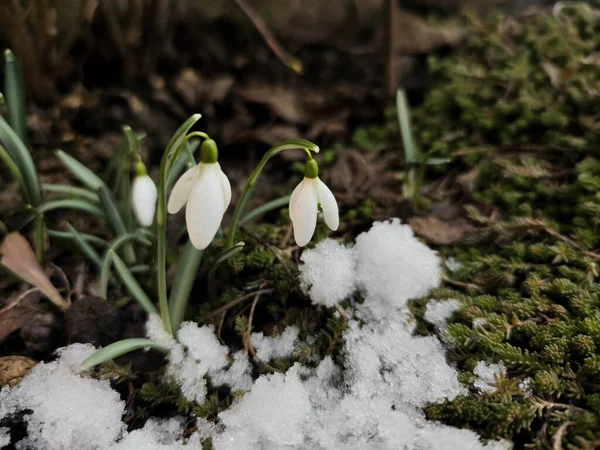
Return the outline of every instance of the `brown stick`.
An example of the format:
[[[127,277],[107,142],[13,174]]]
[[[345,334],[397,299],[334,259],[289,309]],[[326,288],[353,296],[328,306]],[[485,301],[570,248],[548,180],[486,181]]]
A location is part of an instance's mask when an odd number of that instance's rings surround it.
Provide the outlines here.
[[[385,87],[388,98],[394,98],[397,87],[397,83],[395,65],[396,20],[397,10],[396,0],[385,0],[385,12],[387,23],[386,22],[385,45],[386,57],[384,67],[384,73]]]
[[[248,320],[247,332],[245,338],[245,345],[252,356],[258,363],[268,370],[273,373],[280,371],[263,361],[258,357],[254,348],[251,342],[250,334],[251,336],[252,325],[255,308],[257,304],[260,297],[260,290],[256,294],[251,307]]]
[[[276,57],[292,70],[299,74],[303,73],[303,65],[301,61],[286,51],[267,27],[263,20],[245,0],[234,0],[235,2],[252,23]]]
[[[204,317],[204,319],[208,319],[219,315],[225,312],[231,308],[253,296],[258,294],[259,295],[265,294],[273,292],[273,289],[262,289],[243,295],[235,299],[223,306],[212,312]]]

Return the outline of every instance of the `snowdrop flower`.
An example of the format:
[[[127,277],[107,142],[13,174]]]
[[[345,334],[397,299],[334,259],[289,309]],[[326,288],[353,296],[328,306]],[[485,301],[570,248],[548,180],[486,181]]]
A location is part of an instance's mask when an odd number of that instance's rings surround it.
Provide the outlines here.
[[[148,176],[145,165],[139,160],[135,166],[135,171],[136,175],[133,182],[131,190],[131,199],[133,212],[139,224],[144,227],[148,227],[152,225],[155,212],[157,197],[157,189],[155,184],[152,179]]]
[[[318,164],[312,158],[307,163],[304,175],[304,178],[294,190],[290,198],[289,207],[289,213],[293,224],[294,236],[297,245],[301,247],[305,246],[311,239],[316,228],[317,215],[320,208],[323,212],[325,222],[330,229],[336,231],[339,225],[339,215],[337,203],[331,191],[318,177]]]
[[[200,250],[205,249],[212,241],[219,228],[225,211],[229,205],[231,198],[231,186],[227,177],[222,171],[218,162],[218,152],[216,144],[213,140],[209,139],[203,142],[201,149],[201,162],[184,173],[176,183],[172,191],[167,207],[169,214],[176,214],[187,202],[186,213],[186,223],[189,236],[194,247]]]

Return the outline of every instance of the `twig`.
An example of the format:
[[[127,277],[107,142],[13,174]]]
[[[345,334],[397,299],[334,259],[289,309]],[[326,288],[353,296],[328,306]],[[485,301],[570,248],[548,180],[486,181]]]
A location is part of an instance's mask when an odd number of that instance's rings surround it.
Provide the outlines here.
[[[442,277],[442,281],[450,285],[466,289],[467,290],[474,290],[479,292],[483,292],[481,288],[478,286],[474,284],[462,282],[454,280],[451,279],[444,275]]]
[[[555,450],[563,450],[562,443],[562,439],[568,427],[575,424],[575,422],[573,421],[568,421],[566,422],[565,422],[560,426],[556,432],[553,437],[553,445],[552,449]]]
[[[348,321],[348,319],[345,313],[337,303],[334,306],[334,307],[340,316],[340,318],[343,322],[347,323]]]
[[[263,20],[245,0],[234,0],[235,2],[252,23],[276,57],[292,70],[299,74],[303,73],[303,65],[301,61],[287,52],[277,40],[267,27]]]
[[[273,292],[273,289],[269,288],[270,289],[261,289],[248,294],[243,295],[235,299],[204,317],[204,319],[208,319],[219,315],[225,312],[231,308],[253,296],[258,294],[259,295],[265,294]]]
[[[385,7],[387,14],[386,20],[387,19],[385,39],[386,40],[385,44],[386,58],[384,66],[385,73],[384,76],[386,92],[389,98],[394,98],[397,88],[397,83],[395,65],[396,18],[397,10],[396,0],[385,0]]]
[[[256,354],[256,352],[251,342],[250,335],[252,329],[252,325],[255,308],[257,304],[261,294],[260,292],[257,292],[253,301],[249,315],[246,335],[245,338],[245,345],[252,356],[258,363],[264,366],[268,370],[272,372],[281,372],[260,359]]]
[[[534,227],[541,229],[550,235],[560,240],[569,244],[582,252],[586,255],[594,259],[600,260],[600,255],[596,253],[587,250],[573,240],[561,234],[557,231],[552,228],[544,222],[540,220],[535,220],[531,222]]]

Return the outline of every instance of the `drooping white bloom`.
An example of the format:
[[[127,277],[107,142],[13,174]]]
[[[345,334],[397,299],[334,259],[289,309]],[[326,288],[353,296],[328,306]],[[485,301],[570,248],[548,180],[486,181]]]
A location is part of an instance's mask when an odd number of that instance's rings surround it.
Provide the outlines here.
[[[155,184],[151,178],[146,174],[144,175],[139,175],[135,177],[132,185],[131,194],[132,207],[136,218],[139,224],[144,227],[148,227],[152,225],[155,212],[157,197],[157,189]]]
[[[194,247],[201,250],[206,248],[212,241],[219,228],[224,214],[231,200],[231,186],[227,177],[222,171],[218,162],[210,163],[200,163],[185,172],[176,183],[172,191],[167,207],[169,214],[176,214],[187,202],[186,213],[186,223],[189,236]]]
[[[325,222],[330,229],[336,231],[339,225],[339,215],[338,206],[334,196],[330,190],[319,178],[314,172],[309,173],[308,165],[314,161],[309,161],[304,178],[294,190],[290,198],[289,207],[289,212],[293,225],[295,240],[298,246],[303,247],[310,241],[316,228],[316,224],[319,207],[322,209]]]

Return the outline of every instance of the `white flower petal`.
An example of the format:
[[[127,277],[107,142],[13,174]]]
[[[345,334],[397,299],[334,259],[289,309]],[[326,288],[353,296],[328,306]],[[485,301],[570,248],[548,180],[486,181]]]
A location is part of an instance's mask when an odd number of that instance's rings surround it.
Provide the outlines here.
[[[178,180],[173,187],[168,203],[167,209],[170,214],[174,214],[180,211],[187,201],[192,187],[199,176],[199,166],[197,165],[187,170]]]
[[[331,230],[336,231],[339,226],[339,212],[336,200],[332,192],[323,181],[318,178],[314,180],[315,187],[317,194],[318,201],[321,205],[325,222]]]
[[[132,186],[131,197],[133,210],[137,220],[141,226],[148,227],[152,225],[155,212],[157,197],[157,189],[155,184],[151,178],[148,175],[135,177]]]
[[[191,241],[195,248],[202,250],[209,246],[217,232],[222,220],[225,209],[222,187],[222,180],[216,167],[204,167],[200,175],[191,188],[186,209],[186,221],[188,233]]]
[[[316,227],[317,212],[317,195],[313,183],[305,179],[297,187],[292,194],[290,201],[290,217],[292,220],[295,240],[298,246],[303,247],[309,242],[313,235]]]
[[[226,210],[229,205],[231,200],[231,185],[229,181],[227,176],[225,174],[221,169],[219,164],[217,163],[216,163],[219,168],[219,170],[224,198],[224,206]]]
[[[293,223],[294,219],[294,216],[295,208],[292,208],[292,205],[295,205],[297,202],[297,198],[299,194],[307,183],[310,183],[310,179],[304,178],[303,179],[296,187],[293,191],[290,197],[289,206],[289,212],[290,218]]]

